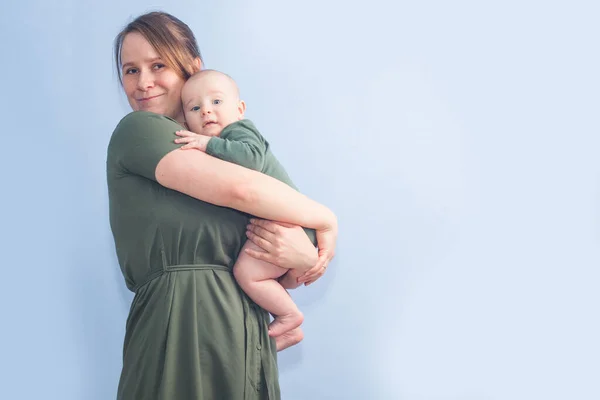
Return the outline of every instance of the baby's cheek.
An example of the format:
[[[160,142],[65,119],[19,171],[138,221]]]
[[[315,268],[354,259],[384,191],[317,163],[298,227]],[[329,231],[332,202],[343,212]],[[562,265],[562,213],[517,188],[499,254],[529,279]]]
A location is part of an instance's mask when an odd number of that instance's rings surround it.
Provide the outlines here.
[[[186,124],[188,125],[188,129],[193,132],[198,133],[200,133],[202,129],[202,126],[197,119],[193,115],[189,115],[185,113]]]

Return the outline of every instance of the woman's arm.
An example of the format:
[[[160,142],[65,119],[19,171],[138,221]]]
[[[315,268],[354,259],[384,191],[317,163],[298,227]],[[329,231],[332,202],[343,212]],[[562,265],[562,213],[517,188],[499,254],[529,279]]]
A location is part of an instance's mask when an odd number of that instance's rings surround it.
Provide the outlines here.
[[[193,152],[177,149],[167,154],[158,162],[155,172],[156,180],[163,186],[181,192],[197,199],[217,205],[236,209],[266,219],[293,224],[315,229],[319,249],[317,263],[303,277],[309,281],[322,275],[328,262],[334,257],[337,234],[337,218],[328,208],[316,202],[280,181],[256,171],[250,170],[231,163],[220,160],[198,151]],[[281,263],[274,263],[285,268]]]
[[[197,199],[217,205],[235,209],[267,219],[285,222],[319,230],[337,230],[337,221],[335,215],[326,207],[314,201],[280,181],[263,174],[215,158],[201,152],[192,152],[181,150],[174,150],[161,159],[156,168],[156,179],[162,186],[181,192]]]

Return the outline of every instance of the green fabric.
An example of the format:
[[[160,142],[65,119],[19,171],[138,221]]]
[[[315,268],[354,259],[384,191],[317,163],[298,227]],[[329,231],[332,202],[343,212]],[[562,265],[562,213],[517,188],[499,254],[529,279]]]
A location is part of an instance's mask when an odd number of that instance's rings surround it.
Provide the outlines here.
[[[212,137],[207,143],[206,153],[223,160],[243,166],[247,168],[259,171],[281,181],[298,190],[281,164],[270,150],[269,144],[250,120],[245,119],[226,126],[218,137]],[[305,228],[305,232],[316,246],[316,234],[314,230]]]
[[[118,400],[280,400],[275,342],[268,335],[269,314],[254,304],[241,290],[232,275],[232,268],[245,239],[247,217],[244,213],[200,201],[162,186],[155,181],[155,167],[166,154],[181,146],[174,143],[175,131],[182,129],[174,120],[147,112],[134,112],[123,118],[112,135],[107,153],[107,174],[111,228],[114,236],[118,259],[127,287],[135,293],[126,325],[122,371],[118,389]]]

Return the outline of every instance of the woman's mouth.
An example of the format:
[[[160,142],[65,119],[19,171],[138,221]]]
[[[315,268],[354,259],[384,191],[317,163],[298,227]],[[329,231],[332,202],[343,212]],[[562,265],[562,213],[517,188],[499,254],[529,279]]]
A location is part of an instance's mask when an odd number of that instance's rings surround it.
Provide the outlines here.
[[[135,99],[139,102],[146,102],[159,97],[163,95],[164,94],[158,94],[160,95],[146,97],[138,99]]]

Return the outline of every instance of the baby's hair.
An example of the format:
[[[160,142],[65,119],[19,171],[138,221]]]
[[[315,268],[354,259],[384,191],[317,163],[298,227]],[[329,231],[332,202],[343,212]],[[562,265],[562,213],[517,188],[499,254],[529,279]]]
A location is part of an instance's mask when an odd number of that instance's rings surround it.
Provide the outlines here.
[[[217,70],[211,69],[205,69],[192,74],[188,80],[188,82],[190,82],[200,77],[200,76],[212,74],[217,74],[225,77],[231,82],[235,89],[238,96],[239,98],[239,92],[240,94],[239,88],[235,80],[229,75],[223,72]]]

